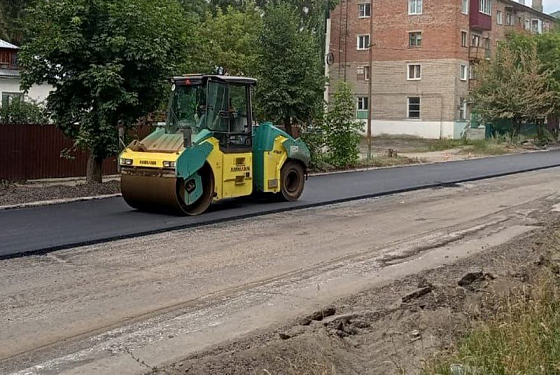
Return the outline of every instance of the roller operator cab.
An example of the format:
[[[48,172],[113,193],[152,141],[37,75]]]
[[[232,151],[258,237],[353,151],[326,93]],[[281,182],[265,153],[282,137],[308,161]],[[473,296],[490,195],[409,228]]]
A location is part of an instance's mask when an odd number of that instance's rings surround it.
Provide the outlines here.
[[[129,205],[140,210],[170,212],[189,215],[196,215],[205,212],[212,203],[223,199],[246,196],[256,193],[270,193],[270,196],[289,201],[296,201],[303,192],[310,155],[309,150],[303,141],[295,139],[268,122],[254,127],[251,99],[256,80],[244,77],[201,75],[191,75],[173,78],[166,125],[158,128],[143,140],[131,142],[119,156],[122,196]]]

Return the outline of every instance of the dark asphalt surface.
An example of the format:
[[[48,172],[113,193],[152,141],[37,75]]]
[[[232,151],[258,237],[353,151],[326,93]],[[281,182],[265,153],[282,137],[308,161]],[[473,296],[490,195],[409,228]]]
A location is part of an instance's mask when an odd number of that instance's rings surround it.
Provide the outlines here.
[[[0,211],[0,258],[42,252],[131,237],[208,224],[269,213],[384,195],[413,190],[475,180],[552,167],[560,166],[560,150],[445,163],[335,174],[310,177],[300,201],[294,203],[282,202],[267,202],[248,199],[235,199],[215,205],[211,211],[196,217],[181,217],[147,213],[132,210],[121,198],[114,198],[24,209]]]

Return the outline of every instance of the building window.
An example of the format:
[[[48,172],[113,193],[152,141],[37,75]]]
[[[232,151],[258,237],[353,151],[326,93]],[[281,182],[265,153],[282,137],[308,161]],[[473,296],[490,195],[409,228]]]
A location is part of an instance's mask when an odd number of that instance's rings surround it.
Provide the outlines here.
[[[369,80],[370,74],[370,67],[368,66],[358,66],[357,71],[358,79],[360,79]]]
[[[496,21],[498,25],[502,25],[503,23],[503,14],[501,10],[498,10],[496,16]]]
[[[7,107],[11,104],[12,104],[14,100],[21,101],[23,101],[24,97],[23,98],[23,93],[9,92],[3,92],[2,95],[2,107]]]
[[[419,64],[408,64],[408,72],[407,79],[410,80],[420,80],[421,78],[421,65]]]
[[[522,17],[518,17],[518,21],[517,25],[522,26],[523,25],[522,21]]]
[[[422,40],[422,36],[421,32],[410,32],[409,35],[409,47],[420,47],[421,45]]]
[[[479,11],[482,13],[489,15],[491,15],[491,11],[492,7],[491,4],[491,0],[480,0],[479,5]]]
[[[472,34],[471,42],[471,46],[475,47],[479,47],[480,45],[480,35],[474,34]]]
[[[511,26],[513,23],[513,15],[511,13],[507,12],[506,13],[506,25]]]
[[[467,32],[465,31],[461,31],[461,46],[464,47],[468,47],[468,39]]]
[[[474,65],[470,65],[469,68],[469,79],[474,80],[476,79],[476,72],[475,67]]]
[[[369,98],[367,97],[357,97],[357,110],[356,117],[359,119],[367,119],[369,110]]]
[[[408,14],[411,15],[417,15],[422,14],[423,0],[408,0]]]
[[[487,36],[485,39],[484,37],[484,47],[486,51],[490,50],[490,40]]]
[[[529,32],[530,28],[530,21],[529,19],[525,19],[525,27],[524,25],[525,30],[528,30]]]
[[[369,48],[370,44],[370,36],[368,35],[358,35],[357,38],[357,49],[360,50],[366,50]]]
[[[468,14],[469,0],[462,0],[462,13],[464,14]]]
[[[460,98],[459,105],[459,120],[463,120],[463,121],[467,119],[467,100],[464,98]]]
[[[532,19],[531,22],[531,32],[535,34],[542,34],[542,21],[538,19]]]
[[[371,16],[371,3],[361,3],[363,4],[358,4],[359,18],[366,18]]]
[[[420,117],[420,97],[409,97],[408,100],[408,106],[407,104],[408,109],[407,114],[408,112],[408,118],[413,119],[419,119]]]
[[[462,81],[466,81],[467,79],[467,75],[468,70],[467,65],[463,64],[461,64],[460,67],[460,78]]]

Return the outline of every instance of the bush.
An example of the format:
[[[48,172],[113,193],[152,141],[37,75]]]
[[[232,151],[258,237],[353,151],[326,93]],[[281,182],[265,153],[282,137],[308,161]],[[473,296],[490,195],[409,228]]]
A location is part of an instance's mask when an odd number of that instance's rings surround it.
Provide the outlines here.
[[[354,167],[357,163],[359,159],[359,152],[360,136],[359,131],[363,129],[363,124],[355,119],[355,106],[354,97],[350,88],[347,83],[341,81],[334,95],[333,106],[326,112],[322,125],[327,151],[327,162],[337,168],[343,168]]]
[[[48,112],[43,104],[32,101],[26,101],[15,99],[8,105],[0,107],[0,123],[25,124],[45,124],[49,122]]]

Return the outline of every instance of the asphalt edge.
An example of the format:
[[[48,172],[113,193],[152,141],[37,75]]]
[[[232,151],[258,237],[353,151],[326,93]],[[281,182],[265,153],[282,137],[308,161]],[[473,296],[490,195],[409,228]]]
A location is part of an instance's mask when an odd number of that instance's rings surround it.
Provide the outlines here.
[[[94,240],[77,242],[75,243],[48,247],[43,249],[35,250],[14,254],[0,255],[0,260],[13,259],[33,255],[44,255],[54,251],[105,243],[163,233],[186,229],[213,225],[223,223],[285,212],[295,211],[300,210],[348,202],[357,200],[389,196],[409,192],[434,188],[447,187],[457,184],[514,175],[536,171],[560,167],[560,162],[556,164],[510,172],[480,176],[471,178],[448,181],[441,181],[413,187],[363,195],[343,198],[326,202],[308,204],[295,207],[286,206],[285,208],[279,208],[265,212],[251,213],[223,219],[215,219],[200,223],[183,224],[159,229],[117,236],[112,236]]]
[[[473,160],[487,159],[512,156],[525,154],[554,151],[558,149],[556,148],[550,148],[552,149],[540,150],[530,150],[522,153],[495,155],[488,155],[466,159],[445,161],[438,161],[422,163],[416,163],[379,167],[369,167],[323,172],[310,173],[309,176],[311,177],[342,174],[355,173],[386,169],[403,168],[418,166],[439,164],[444,163],[455,163]],[[19,209],[31,208],[63,204],[103,199],[121,197],[121,193],[117,193],[113,194],[69,198],[65,198],[41,201],[31,202],[9,205],[0,206],[0,211]],[[55,181],[77,180],[72,178],[73,179],[55,179]],[[39,183],[44,180],[34,180],[34,183]],[[109,176],[113,179],[118,177],[114,176]]]

